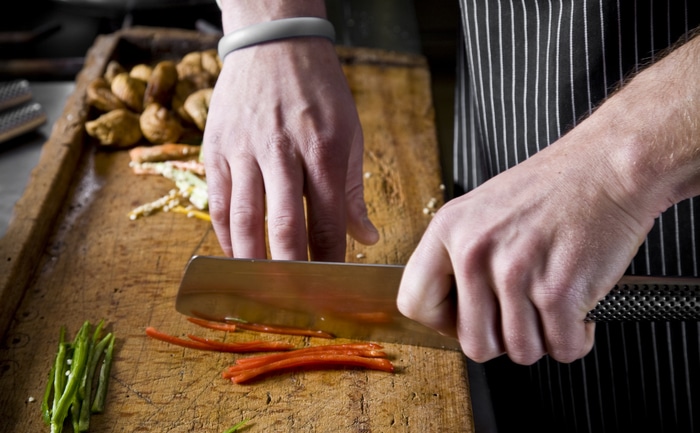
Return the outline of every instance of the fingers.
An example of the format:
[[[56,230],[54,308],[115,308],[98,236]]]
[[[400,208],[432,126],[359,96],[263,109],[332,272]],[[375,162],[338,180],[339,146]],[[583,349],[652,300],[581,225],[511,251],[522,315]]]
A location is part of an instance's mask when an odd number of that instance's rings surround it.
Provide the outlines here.
[[[283,260],[308,260],[307,246],[306,225],[303,196],[304,174],[301,167],[300,157],[297,153],[292,142],[284,136],[280,138],[267,143],[265,158],[259,158],[264,179],[267,209],[267,227],[271,258]]]
[[[528,276],[499,281],[491,279],[487,260],[488,250],[481,248],[458,248],[449,241],[441,242],[440,228],[438,224],[430,227],[406,265],[397,298],[397,307],[402,314],[442,333],[458,338],[463,351],[469,358],[477,362],[485,362],[506,353],[513,362],[524,365],[531,365],[548,353],[556,361],[571,362],[586,355],[592,348],[594,336],[594,325],[583,321],[585,313],[578,302],[542,296],[547,287],[539,280],[534,280]],[[584,292],[584,288],[561,290],[562,294]]]
[[[347,154],[334,148],[333,143],[326,141],[317,141],[307,146],[306,163],[305,167],[307,181],[306,190],[309,246],[312,260],[341,262],[345,260],[347,220],[345,193],[345,179],[348,163]]]
[[[233,251],[231,242],[230,221],[231,185],[230,168],[224,158],[214,154],[209,154],[212,155],[205,158],[206,163],[208,196],[209,210],[213,227],[220,245],[225,255],[229,256],[233,256]]]
[[[379,233],[376,228],[369,219],[367,208],[364,198],[363,172],[362,169],[363,156],[362,152],[363,146],[363,138],[360,130],[356,135],[355,140],[351,148],[350,163],[347,173],[346,184],[347,217],[348,233],[359,242],[365,245],[372,245],[379,241]]]
[[[593,347],[595,328],[595,324],[585,322],[585,317],[588,310],[584,307],[580,307],[580,303],[575,299],[563,299],[557,297],[553,299],[539,300],[535,301],[538,307],[544,336],[544,351],[557,361],[568,363],[585,356]],[[571,290],[580,293],[585,289]]]
[[[265,191],[262,174],[256,163],[251,158],[239,157],[232,160],[230,171],[235,176],[230,187],[231,192],[230,205],[227,211],[228,229],[230,236],[228,241],[232,249],[232,256],[239,258],[266,258],[265,229],[265,207],[264,202]],[[212,222],[217,220],[212,214]]]

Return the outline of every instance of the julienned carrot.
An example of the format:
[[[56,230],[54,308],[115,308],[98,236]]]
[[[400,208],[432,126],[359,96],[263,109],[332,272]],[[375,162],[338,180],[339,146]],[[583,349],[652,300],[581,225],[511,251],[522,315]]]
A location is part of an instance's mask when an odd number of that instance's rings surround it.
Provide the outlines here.
[[[161,332],[152,327],[147,327],[145,332],[149,337],[172,344],[177,345],[183,347],[202,350],[208,350],[212,351],[215,350],[212,346],[196,341],[183,339],[167,334]]]
[[[246,342],[228,343],[216,341],[188,334],[188,338],[194,341],[206,344],[214,348],[219,351],[239,353],[250,352],[283,351],[293,349],[294,345],[290,343],[275,341],[254,341]]]
[[[349,343],[345,344],[317,346],[298,349],[287,352],[281,353],[243,358],[237,360],[234,366],[229,367],[230,370],[235,369],[244,368],[256,365],[261,365],[267,363],[294,356],[299,356],[308,355],[316,353],[336,353],[353,354],[371,357],[386,357],[385,352],[381,351],[382,346],[375,343]]]
[[[151,337],[165,342],[183,347],[202,350],[237,353],[250,352],[252,347],[252,351],[271,351],[288,350],[294,346],[286,343],[274,342],[258,342],[236,343],[226,343],[216,342],[205,339],[184,339],[161,332],[152,327],[146,327],[146,334]]]
[[[236,325],[232,323],[224,323],[218,322],[197,318],[192,317],[188,317],[187,320],[197,325],[201,326],[205,328],[230,332],[236,332]]]
[[[242,322],[236,322],[236,326],[241,329],[260,332],[281,334],[288,335],[307,336],[332,339],[336,337],[334,335],[325,331],[276,325],[269,325],[252,323]]]
[[[304,356],[297,356],[269,363],[261,366],[245,369],[236,373],[231,378],[232,382],[239,384],[249,381],[261,375],[284,370],[296,368],[321,368],[333,366],[342,366],[359,367],[389,372],[393,372],[394,368],[392,363],[387,358],[369,358],[353,355],[331,354],[311,354]]]
[[[302,353],[287,352],[284,354],[275,354],[275,356],[265,360],[261,359],[243,364],[239,363],[230,366],[222,373],[222,377],[229,378],[236,376],[238,373],[252,369],[265,366],[277,362],[287,360],[294,358],[300,358],[304,357],[321,359],[328,356],[353,356],[367,358],[386,358],[386,353],[374,350],[367,350],[353,349],[344,351],[331,351],[311,354],[309,353],[304,354]],[[289,355],[287,356],[277,356],[279,355]]]

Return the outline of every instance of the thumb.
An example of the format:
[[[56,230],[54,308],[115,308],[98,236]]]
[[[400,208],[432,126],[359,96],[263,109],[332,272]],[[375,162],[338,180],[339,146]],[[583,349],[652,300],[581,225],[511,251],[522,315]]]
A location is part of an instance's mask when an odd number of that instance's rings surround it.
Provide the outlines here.
[[[428,246],[429,241],[424,237],[409,260],[403,274],[397,298],[397,307],[403,315],[437,331],[445,335],[456,337],[456,322],[457,304],[454,275],[449,257],[442,245],[434,245]]]

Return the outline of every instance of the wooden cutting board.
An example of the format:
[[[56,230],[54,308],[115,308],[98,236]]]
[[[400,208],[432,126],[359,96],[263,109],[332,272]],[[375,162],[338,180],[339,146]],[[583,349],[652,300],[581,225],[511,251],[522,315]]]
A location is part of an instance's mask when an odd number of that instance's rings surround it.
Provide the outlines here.
[[[346,369],[278,374],[248,385],[235,385],[221,377],[221,372],[239,356],[177,348],[144,336],[147,325],[175,335],[196,333],[228,341],[271,337],[242,332],[232,336],[197,328],[174,311],[174,299],[185,264],[193,254],[222,255],[210,223],[165,212],[131,222],[126,215],[132,208],[165,194],[173,185],[165,178],[136,176],[130,170],[126,151],[109,152],[97,150],[82,130],[89,113],[83,101],[88,82],[102,73],[108,60],[149,61],[215,46],[213,37],[172,29],[134,28],[99,37],[90,51],[63,113],[56,124],[5,237],[0,240],[0,330],[5,331],[0,356],[0,420],[4,431],[23,432],[49,431],[41,419],[39,402],[52,364],[60,327],[65,325],[72,336],[83,322],[105,320],[117,339],[106,412],[92,418],[91,431],[222,432],[242,419],[250,420],[244,431],[366,432],[371,431],[474,431],[465,359],[457,352],[393,344],[384,345],[397,370],[394,374]],[[383,236],[377,246],[365,247],[349,239],[347,261],[373,263],[405,263],[431,218],[424,211],[429,203],[443,204],[427,63],[419,56],[373,50],[337,47],[358,107],[365,134],[365,186],[370,215]],[[314,339],[284,337],[299,346],[318,344]]]

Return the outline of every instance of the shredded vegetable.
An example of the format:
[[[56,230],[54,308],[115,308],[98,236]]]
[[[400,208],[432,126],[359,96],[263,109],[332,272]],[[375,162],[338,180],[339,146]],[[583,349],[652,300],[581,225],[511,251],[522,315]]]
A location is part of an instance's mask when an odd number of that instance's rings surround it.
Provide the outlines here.
[[[395,369],[381,345],[369,342],[324,345],[295,349],[290,343],[257,341],[247,342],[224,342],[189,334],[186,339],[161,332],[152,327],[146,327],[146,334],[151,337],[168,343],[188,348],[202,350],[239,353],[273,351],[278,353],[238,359],[236,363],[222,372],[222,377],[238,384],[245,383],[268,374],[296,369],[315,369],[355,367],[391,372]],[[329,338],[333,335],[321,331],[254,324],[244,322],[224,323],[189,317],[188,321],[203,328],[230,333],[243,329],[269,333],[276,333]]]

